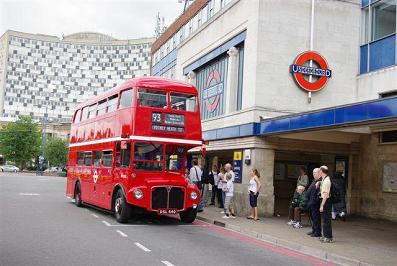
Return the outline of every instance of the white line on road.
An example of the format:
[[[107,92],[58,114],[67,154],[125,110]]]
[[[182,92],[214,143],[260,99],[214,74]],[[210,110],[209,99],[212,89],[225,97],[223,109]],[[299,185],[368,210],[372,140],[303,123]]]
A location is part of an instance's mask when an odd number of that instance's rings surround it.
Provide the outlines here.
[[[99,218],[99,216],[95,214],[92,213],[91,215],[96,218]]]
[[[135,242],[135,245],[141,249],[146,252],[149,252],[152,251],[141,244],[137,242]]]
[[[117,232],[123,237],[128,237],[128,235],[119,230],[116,230],[116,232]]]
[[[162,263],[168,266],[175,266],[175,265],[167,261],[161,261]]]
[[[106,221],[103,220],[102,223],[103,223],[107,226],[111,226],[111,224]]]
[[[19,195],[24,196],[38,196],[41,194],[35,193],[19,193]]]

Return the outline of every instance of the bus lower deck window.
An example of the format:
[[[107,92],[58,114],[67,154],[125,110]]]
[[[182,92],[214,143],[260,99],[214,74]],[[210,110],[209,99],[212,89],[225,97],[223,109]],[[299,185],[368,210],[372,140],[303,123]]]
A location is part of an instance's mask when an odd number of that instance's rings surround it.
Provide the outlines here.
[[[91,152],[85,152],[84,155],[85,166],[91,166],[92,154]]]
[[[111,167],[112,165],[112,151],[103,151],[103,157],[102,155],[103,165],[105,167]]]
[[[95,151],[94,154],[94,166],[99,167],[100,165],[101,158],[102,156],[102,152],[98,151]]]
[[[150,142],[139,142],[134,144],[134,168],[137,170],[142,170],[161,171],[163,167],[163,146],[164,145]]]

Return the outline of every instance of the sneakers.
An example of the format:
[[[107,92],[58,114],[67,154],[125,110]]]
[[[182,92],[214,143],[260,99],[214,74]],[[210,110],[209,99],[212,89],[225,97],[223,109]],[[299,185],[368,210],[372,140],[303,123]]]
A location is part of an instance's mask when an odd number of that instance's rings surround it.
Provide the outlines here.
[[[320,239],[321,242],[326,243],[332,243],[333,241],[333,239],[331,238],[322,237],[324,238]]]
[[[224,210],[219,213],[221,214],[225,214],[225,211]]]
[[[225,215],[221,218],[227,219],[231,218],[227,215]]]
[[[231,214],[230,218],[236,219],[236,216],[233,214]]]
[[[293,226],[295,229],[299,229],[303,227],[300,222],[296,222]]]
[[[292,226],[296,223],[294,220],[290,220],[287,224],[287,225]]]

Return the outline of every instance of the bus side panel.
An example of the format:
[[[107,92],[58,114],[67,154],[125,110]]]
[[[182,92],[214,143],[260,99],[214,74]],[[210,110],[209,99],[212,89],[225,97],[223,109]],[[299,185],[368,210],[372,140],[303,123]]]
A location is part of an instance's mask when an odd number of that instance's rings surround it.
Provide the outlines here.
[[[75,163],[77,159],[77,157],[76,159],[77,154],[76,152],[72,152],[70,148],[69,150],[69,155],[67,171],[67,179],[66,196],[72,198],[74,195],[74,186],[76,177],[75,172]]]

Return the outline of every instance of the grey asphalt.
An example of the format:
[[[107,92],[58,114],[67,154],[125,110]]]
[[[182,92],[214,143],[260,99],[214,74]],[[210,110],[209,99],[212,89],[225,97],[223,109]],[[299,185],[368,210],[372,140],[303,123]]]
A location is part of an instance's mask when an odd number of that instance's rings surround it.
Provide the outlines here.
[[[303,255],[268,246],[243,235],[200,222],[190,225],[182,224],[177,218],[142,215],[133,219],[126,225],[118,225],[111,214],[91,207],[77,208],[72,201],[65,197],[66,178],[16,174],[0,173],[0,265],[160,265],[295,265],[322,264]]]

